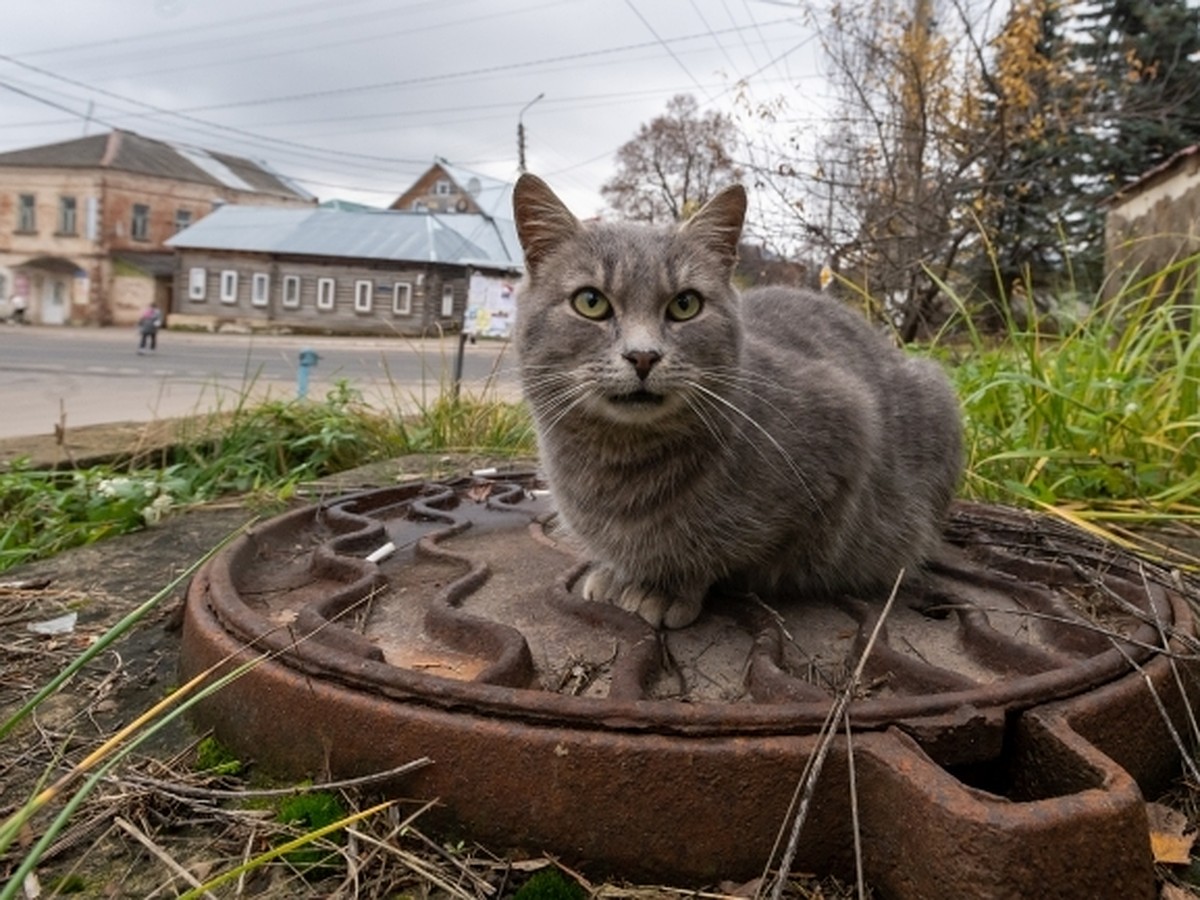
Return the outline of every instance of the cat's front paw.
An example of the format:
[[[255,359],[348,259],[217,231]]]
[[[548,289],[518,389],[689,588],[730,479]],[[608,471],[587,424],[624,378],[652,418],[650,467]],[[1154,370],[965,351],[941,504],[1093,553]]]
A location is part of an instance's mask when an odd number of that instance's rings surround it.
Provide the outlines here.
[[[622,583],[610,568],[598,566],[589,571],[582,588],[583,598],[593,602],[607,602],[640,616],[654,628],[663,627],[674,629],[682,628],[691,624],[699,617],[702,607],[702,595],[686,596],[670,596],[660,591],[635,583]]]

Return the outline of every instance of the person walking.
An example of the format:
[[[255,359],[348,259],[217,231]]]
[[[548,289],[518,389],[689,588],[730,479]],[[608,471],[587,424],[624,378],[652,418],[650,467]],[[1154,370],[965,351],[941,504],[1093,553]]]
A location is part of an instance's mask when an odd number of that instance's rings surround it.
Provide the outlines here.
[[[157,332],[162,323],[161,315],[157,307],[151,303],[142,313],[138,321],[138,327],[140,338],[137,352],[140,356],[147,352],[153,353],[156,349]]]

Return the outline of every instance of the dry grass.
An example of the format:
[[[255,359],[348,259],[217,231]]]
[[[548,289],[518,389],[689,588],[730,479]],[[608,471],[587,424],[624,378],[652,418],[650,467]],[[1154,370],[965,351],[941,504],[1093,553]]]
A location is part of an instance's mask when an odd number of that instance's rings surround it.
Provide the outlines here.
[[[202,735],[193,734],[182,720],[173,722],[102,772],[103,762],[131,718],[179,690],[163,678],[174,663],[128,643],[169,635],[178,614],[178,593],[170,590],[143,616],[138,628],[79,666],[80,658],[120,613],[54,638],[28,633],[26,625],[98,605],[95,592],[57,588],[50,578],[0,581],[0,720],[5,721],[69,667],[76,667],[73,676],[0,741],[0,820],[17,815],[30,798],[57,784],[58,790],[17,833],[12,844],[0,854],[0,893],[16,897],[179,897],[337,898],[446,897],[481,900],[512,896],[537,872],[558,870],[564,885],[578,884],[586,897],[605,898],[753,897],[769,887],[768,881],[716,884],[701,892],[660,885],[591,882],[559,861],[543,856],[502,855],[477,844],[439,841],[422,831],[422,805],[412,802],[377,803],[370,777],[331,785],[261,785],[254,772],[214,761]],[[785,883],[781,896],[803,900],[840,900],[856,894],[836,881],[797,874]],[[314,820],[286,821],[285,802],[294,797],[314,797],[338,812],[329,834],[314,838],[322,823]],[[31,875],[7,882],[64,811],[69,811],[61,830],[46,844]],[[90,772],[95,785],[75,802]],[[172,637],[163,650],[172,658],[178,642]]]

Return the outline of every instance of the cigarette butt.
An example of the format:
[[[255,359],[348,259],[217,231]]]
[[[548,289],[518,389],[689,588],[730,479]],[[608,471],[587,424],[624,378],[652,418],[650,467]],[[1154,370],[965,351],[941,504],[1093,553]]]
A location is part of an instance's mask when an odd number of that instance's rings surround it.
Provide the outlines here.
[[[389,541],[375,550],[366,557],[366,561],[373,562],[378,562],[383,560],[392,555],[396,549],[395,544]]]

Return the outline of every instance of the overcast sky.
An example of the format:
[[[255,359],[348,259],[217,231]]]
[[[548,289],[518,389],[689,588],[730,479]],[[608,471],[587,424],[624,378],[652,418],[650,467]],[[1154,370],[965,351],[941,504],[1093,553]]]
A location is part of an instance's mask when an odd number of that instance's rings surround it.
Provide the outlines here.
[[[528,169],[545,177],[581,216],[603,208],[599,187],[614,172],[614,152],[677,93],[692,93],[704,109],[745,110],[738,94],[760,103],[787,97],[789,118],[804,120],[820,100],[819,46],[800,0],[271,0],[42,0],[7,4],[0,36],[0,150],[18,149],[119,128],[266,161],[323,200],[338,197],[386,206],[437,158],[509,181],[518,173],[517,128],[519,116],[526,127]]]

